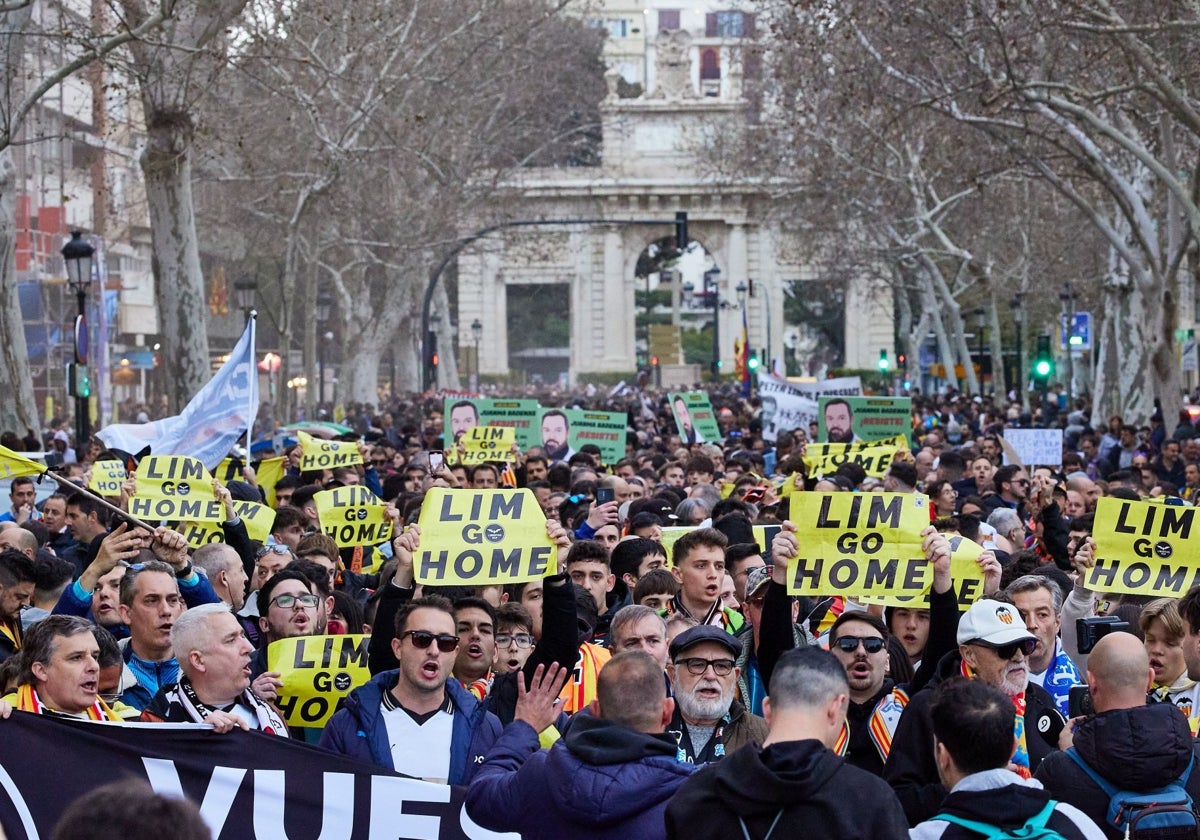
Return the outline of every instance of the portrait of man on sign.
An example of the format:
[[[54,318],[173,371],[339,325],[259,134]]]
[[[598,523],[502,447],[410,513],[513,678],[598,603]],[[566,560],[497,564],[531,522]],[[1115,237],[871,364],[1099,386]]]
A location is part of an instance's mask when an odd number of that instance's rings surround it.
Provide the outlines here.
[[[824,407],[824,418],[826,430],[826,442],[833,443],[850,443],[859,440],[853,431],[853,412],[849,403],[843,399],[830,399]]]
[[[549,458],[553,462],[567,461],[576,453],[570,447],[568,442],[569,434],[569,423],[564,411],[553,409],[543,413],[541,424],[542,444]]]
[[[474,403],[468,400],[462,400],[452,406],[450,412],[450,423],[453,440],[459,440],[466,431],[478,425],[479,421],[478,411]]]
[[[687,407],[686,402],[682,396],[676,396],[673,402],[673,411],[681,431],[681,439],[685,444],[706,443],[704,436],[694,427],[690,413]]]

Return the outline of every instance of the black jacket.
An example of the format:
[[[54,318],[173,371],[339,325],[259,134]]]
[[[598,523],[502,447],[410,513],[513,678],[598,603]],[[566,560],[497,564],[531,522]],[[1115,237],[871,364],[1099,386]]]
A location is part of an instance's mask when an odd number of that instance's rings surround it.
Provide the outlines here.
[[[870,838],[874,840],[909,837],[905,817],[893,793],[881,779],[851,766],[815,739],[778,743],[764,749],[755,744],[746,745],[723,760],[700,769],[678,791],[666,810],[667,837],[694,840],[739,838],[744,836],[739,820],[743,820],[751,838],[764,838],[779,812],[783,813],[771,836],[777,838],[812,837]]]
[[[939,663],[937,678],[911,698],[902,715],[893,738],[891,751],[882,777],[895,789],[911,826],[931,818],[948,793],[939,779],[933,752],[934,740],[930,713],[936,687],[943,679],[960,678],[961,654],[956,650],[945,655]],[[1057,749],[1058,739],[1065,723],[1052,697],[1040,687],[1031,683],[1026,690],[1025,730],[1031,770],[1036,771],[1043,759]]]
[[[993,770],[967,776],[946,798],[938,811],[969,820],[1007,828],[1019,828],[1043,810],[1052,797],[1048,792],[1006,770]],[[1047,827],[1068,840],[1088,840],[1099,837],[1096,827],[1088,822],[1087,818],[1069,805],[1058,803],[1050,816]],[[912,831],[910,840],[978,840],[982,835],[965,827],[942,820],[933,820],[922,823]]]
[[[1119,789],[1145,792],[1160,788],[1181,777],[1191,756],[1198,758],[1185,787],[1195,803],[1200,805],[1200,746],[1192,739],[1187,719],[1174,704],[1158,703],[1134,708],[1106,711],[1081,722],[1075,730],[1073,742],[1077,752],[1095,772]],[[1106,821],[1109,798],[1065,752],[1049,756],[1034,775],[1054,798],[1074,805],[1090,817],[1113,839],[1124,836]]]

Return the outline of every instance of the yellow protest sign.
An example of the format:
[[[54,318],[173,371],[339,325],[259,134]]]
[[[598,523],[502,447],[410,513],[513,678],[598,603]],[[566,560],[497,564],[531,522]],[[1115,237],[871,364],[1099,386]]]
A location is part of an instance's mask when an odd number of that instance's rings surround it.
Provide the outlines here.
[[[859,442],[855,443],[806,443],[803,460],[810,475],[832,475],[841,464],[849,462],[860,464],[868,476],[883,477],[890,467],[897,453],[907,448],[907,443],[902,435],[884,440]]]
[[[96,461],[91,468],[88,488],[103,496],[119,496],[121,492],[121,487],[128,477],[124,464],[120,461],[114,460]]]
[[[983,573],[976,561],[984,551],[983,547],[960,535],[947,536],[951,546],[951,575],[953,582],[952,586],[957,599],[960,612],[964,612],[983,595]],[[923,594],[913,596],[889,595],[875,597],[867,596],[858,598],[863,603],[874,603],[897,607],[905,607],[915,609],[929,609],[929,588]]]
[[[300,469],[304,471],[352,466],[363,463],[362,455],[357,442],[351,441],[328,441],[313,437],[302,431],[297,431],[297,436],[301,446],[302,456]]]
[[[790,594],[831,596],[921,595],[931,584],[932,570],[924,557],[920,532],[929,525],[929,499],[921,494],[881,493],[806,493],[793,494],[790,505],[790,518],[796,523],[800,554],[790,560],[788,590]]]
[[[351,485],[318,492],[313,498],[323,533],[335,540],[339,547],[346,548],[378,544],[391,538],[392,523],[387,516],[385,504],[367,488],[361,485]]]
[[[459,440],[465,446],[459,460],[467,466],[492,461],[503,461],[508,462],[516,460],[511,450],[516,441],[516,429],[512,427],[486,426],[476,426],[467,430]]]
[[[184,456],[150,456],[140,462],[136,471],[136,493],[130,500],[129,515],[146,520],[155,520],[221,522],[225,520],[224,507],[214,494],[212,478],[200,460]]]
[[[234,509],[236,514],[242,521],[246,528],[249,538],[265,544],[271,533],[275,518],[275,511],[265,505],[247,501],[234,501]],[[224,541],[224,533],[220,523],[204,522],[188,522],[180,525],[177,530],[184,535],[191,547],[196,548],[209,543]]]
[[[47,471],[46,466],[26,458],[6,447],[0,446],[0,479],[39,475]]]
[[[371,676],[368,667],[369,635],[346,635],[305,636],[282,639],[270,644],[267,651],[268,670],[279,672],[283,683],[275,704],[290,726],[323,728],[351,690],[368,682]]]
[[[420,514],[421,542],[415,561],[415,577],[423,584],[476,586],[480,585],[528,582],[555,573],[557,549],[546,533],[546,519],[533,492],[527,489],[511,490],[455,490],[434,487],[425,495]]]
[[[259,487],[265,495],[267,504],[272,507],[276,506],[275,488],[279,480],[283,478],[286,469],[283,457],[261,460],[256,471],[256,478]]]
[[[1093,591],[1171,597],[1180,597],[1200,581],[1200,558],[1189,540],[1196,525],[1197,507],[1156,504],[1104,497],[1097,501],[1093,534],[1096,546],[1095,566],[1086,574],[1086,586]]]

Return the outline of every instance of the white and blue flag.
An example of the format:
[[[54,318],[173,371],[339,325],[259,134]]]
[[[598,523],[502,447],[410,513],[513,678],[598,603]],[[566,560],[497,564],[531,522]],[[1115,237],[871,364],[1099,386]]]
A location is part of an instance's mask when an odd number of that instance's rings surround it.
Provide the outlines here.
[[[201,388],[179,415],[143,424],[113,424],[95,434],[108,447],[136,455],[148,445],[153,455],[187,455],[201,460],[210,471],[216,468],[242,435],[252,428],[258,408],[258,381],[255,350],[255,319],[253,315],[227,361],[206,385]]]

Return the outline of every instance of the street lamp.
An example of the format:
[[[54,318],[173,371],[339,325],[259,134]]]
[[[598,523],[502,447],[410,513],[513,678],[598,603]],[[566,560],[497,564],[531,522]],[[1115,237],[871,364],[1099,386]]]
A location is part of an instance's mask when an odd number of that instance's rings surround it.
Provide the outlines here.
[[[92,265],[95,248],[82,238],[82,233],[77,230],[71,232],[71,238],[61,249],[69,284],[76,294],[78,311],[74,332],[74,365],[70,368],[69,391],[76,399],[76,447],[79,452],[87,447],[90,436],[90,421],[88,403],[91,391],[88,364],[89,340],[85,313],[86,297],[92,278]]]
[[[473,378],[470,384],[472,391],[478,390],[478,385],[480,370],[480,365],[479,348],[483,332],[483,325],[477,317],[471,323],[470,328],[474,346],[474,367]]]
[[[1026,378],[1024,369],[1023,354],[1022,329],[1023,321],[1022,293],[1017,292],[1010,302],[1016,329],[1016,376],[1014,380],[1017,386],[1016,391],[1021,407],[1025,406],[1024,385]]]
[[[719,319],[721,307],[719,289],[719,281],[720,269],[715,265],[704,273],[705,285],[705,291],[708,292],[711,283],[711,302],[713,313],[713,346],[711,368],[711,375],[714,382],[719,382],[721,362]]]
[[[983,373],[984,345],[983,336],[987,321],[986,310],[982,307],[978,307],[974,310],[977,332],[977,354],[979,361],[979,385],[981,396],[983,392]]]
[[[237,305],[243,312],[244,320],[248,321],[250,313],[254,309],[257,289],[256,282],[248,275],[242,275],[234,284]]]
[[[318,293],[316,300],[316,316],[318,324],[323,327],[330,317],[332,304],[332,296],[327,289],[321,289]],[[322,406],[325,402],[325,347],[328,340],[318,341],[318,401]],[[325,333],[323,336],[332,337],[330,333]]]
[[[1074,380],[1073,361],[1073,344],[1075,315],[1074,310],[1075,304],[1073,291],[1069,281],[1064,284],[1063,290],[1059,295],[1062,307],[1062,317],[1063,342],[1066,346],[1067,376],[1067,387],[1068,399],[1073,397]]]

